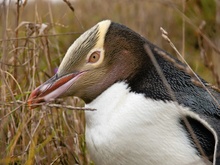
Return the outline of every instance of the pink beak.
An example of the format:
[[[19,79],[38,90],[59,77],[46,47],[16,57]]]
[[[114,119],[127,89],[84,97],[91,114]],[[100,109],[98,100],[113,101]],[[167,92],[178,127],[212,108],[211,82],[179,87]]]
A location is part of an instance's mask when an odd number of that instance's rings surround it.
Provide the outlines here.
[[[75,81],[77,79],[83,74],[83,72],[79,72],[77,73],[72,73],[58,78],[57,75],[54,76],[50,79],[35,89],[30,95],[28,100],[28,104],[31,108],[32,109],[37,107],[37,103],[38,104],[42,102],[46,102],[51,101],[55,99],[61,95],[68,90]]]

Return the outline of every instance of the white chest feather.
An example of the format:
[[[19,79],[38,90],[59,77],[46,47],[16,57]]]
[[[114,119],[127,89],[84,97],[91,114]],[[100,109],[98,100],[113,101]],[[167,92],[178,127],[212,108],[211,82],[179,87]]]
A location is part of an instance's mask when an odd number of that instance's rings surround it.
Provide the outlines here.
[[[91,103],[85,106],[97,109],[96,111],[90,112],[86,111],[86,141],[89,152],[96,165],[132,165],[136,164],[141,165],[157,165],[204,164],[200,158],[196,153],[196,150],[192,147],[179,123],[180,111],[188,111],[188,109],[178,105],[179,109],[178,111],[175,103],[171,102],[155,101],[151,99],[146,99],[143,95],[129,92],[125,83],[117,83],[110,87]]]

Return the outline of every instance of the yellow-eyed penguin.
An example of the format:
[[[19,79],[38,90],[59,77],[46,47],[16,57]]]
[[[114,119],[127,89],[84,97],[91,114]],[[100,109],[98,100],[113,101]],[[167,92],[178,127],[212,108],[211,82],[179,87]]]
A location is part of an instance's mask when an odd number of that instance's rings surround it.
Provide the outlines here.
[[[92,159],[96,165],[182,165],[207,164],[207,162],[218,165],[220,161],[219,155],[218,136],[220,132],[220,109],[218,103],[208,94],[206,89],[192,82],[191,76],[171,62],[173,59],[177,65],[184,67],[184,64],[175,59],[170,55],[127,27],[109,20],[100,22],[80,36],[70,47],[60,65],[57,73],[50,79],[33,91],[29,99],[30,106],[40,102],[47,102],[55,99],[59,97],[70,96],[76,96],[82,98],[85,102],[87,107],[96,109],[96,111],[86,111],[86,144]],[[176,100],[173,100],[170,93],[163,82],[143,45],[148,45],[161,69],[175,96]],[[206,86],[216,99],[220,99],[220,94],[216,91]],[[158,52],[162,52],[169,58],[165,58]],[[188,121],[190,127],[189,129],[184,119]]]

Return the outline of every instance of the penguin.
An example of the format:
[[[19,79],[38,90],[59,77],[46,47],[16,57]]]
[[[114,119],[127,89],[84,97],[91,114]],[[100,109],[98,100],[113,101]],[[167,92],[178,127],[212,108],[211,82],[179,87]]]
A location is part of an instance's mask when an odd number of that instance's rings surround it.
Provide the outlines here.
[[[165,51],[153,44],[142,36],[122,24],[116,23],[109,20],[105,20],[98,23],[90,29],[83,33],[68,49],[55,75],[37,88],[33,90],[29,98],[28,103],[31,107],[40,102],[48,102],[58,98],[69,96],[76,96],[84,100],[86,107],[95,109],[95,111],[85,111],[86,123],[86,144],[91,158],[96,165],[132,165],[136,164],[141,165],[173,165],[212,164],[216,165],[220,164],[218,139],[220,132],[220,111],[219,102],[220,94],[205,81],[199,77],[203,85],[196,83],[192,81],[193,75],[183,69],[187,66]],[[146,51],[146,45],[155,59],[164,77],[159,74],[158,69],[152,61],[148,51]],[[170,88],[170,91],[164,82],[164,78]]]

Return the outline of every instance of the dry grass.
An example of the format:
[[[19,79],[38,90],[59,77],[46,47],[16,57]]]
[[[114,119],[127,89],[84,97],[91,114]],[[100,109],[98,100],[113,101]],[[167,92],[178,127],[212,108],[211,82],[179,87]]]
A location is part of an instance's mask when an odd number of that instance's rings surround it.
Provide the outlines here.
[[[215,65],[212,65],[212,52],[215,51],[219,55],[218,50],[215,46],[212,28],[210,27],[215,20],[210,19],[216,15],[210,16],[198,14],[206,10],[194,1],[184,3],[171,0],[131,0],[115,1],[89,0],[75,1],[70,3],[66,0],[56,4],[38,0],[32,3],[28,1],[23,1],[27,3],[19,5],[13,1],[8,5],[1,4],[0,13],[1,18],[0,25],[0,45],[0,59],[1,86],[0,105],[0,164],[91,164],[85,145],[84,128],[84,112],[72,110],[69,106],[82,106],[83,103],[70,97],[63,100],[57,100],[55,104],[62,104],[62,107],[45,105],[40,107],[36,110],[31,110],[27,107],[26,102],[31,91],[54,74],[56,69],[59,65],[67,49],[80,34],[101,20],[108,19],[124,24],[133,29],[161,47],[174,54],[173,50],[162,38],[159,30],[161,26],[169,32],[172,40],[178,49],[185,53],[185,58],[195,71],[210,82],[219,85],[219,80],[218,76],[220,71],[215,69]],[[208,23],[204,28],[198,27],[204,19]],[[202,62],[201,58],[206,60]],[[182,13],[183,8],[185,15]],[[205,68],[206,65],[209,69]]]

